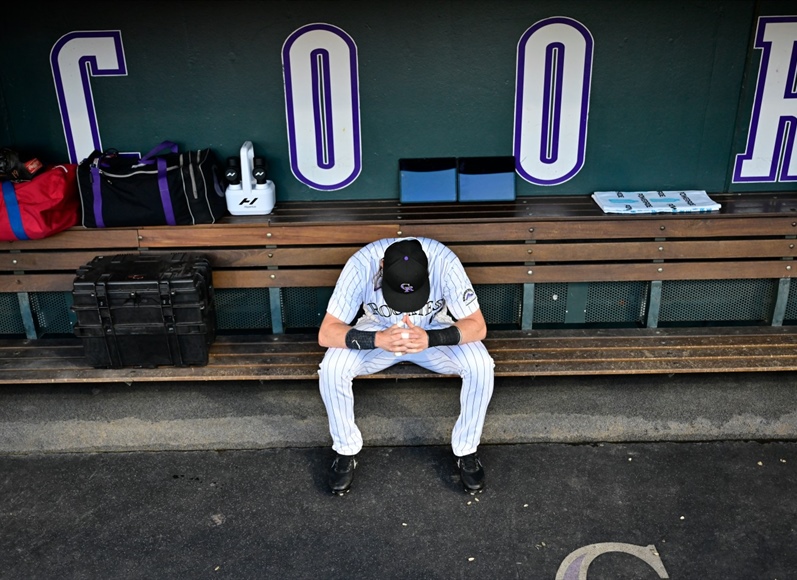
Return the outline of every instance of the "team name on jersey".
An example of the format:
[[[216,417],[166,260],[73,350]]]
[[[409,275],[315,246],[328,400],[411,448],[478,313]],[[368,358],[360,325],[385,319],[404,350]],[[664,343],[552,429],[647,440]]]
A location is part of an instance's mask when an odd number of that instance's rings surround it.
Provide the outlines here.
[[[439,300],[430,301],[422,308],[409,315],[428,316],[432,316],[445,309],[446,303],[445,299],[437,299]],[[370,313],[374,315],[386,318],[390,318],[403,313],[396,311],[385,304],[379,305],[373,302],[365,304]]]

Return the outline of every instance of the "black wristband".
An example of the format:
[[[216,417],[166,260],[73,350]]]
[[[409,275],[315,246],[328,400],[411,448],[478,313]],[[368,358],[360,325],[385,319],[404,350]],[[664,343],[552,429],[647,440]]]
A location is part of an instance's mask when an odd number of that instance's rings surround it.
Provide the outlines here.
[[[355,328],[351,328],[347,333],[345,339],[346,344],[349,349],[364,350],[371,350],[375,348],[375,338],[376,332],[359,330]]]
[[[448,345],[459,345],[461,338],[461,333],[458,327],[454,325],[442,329],[436,330],[427,330],[428,340],[428,346],[432,347]]]

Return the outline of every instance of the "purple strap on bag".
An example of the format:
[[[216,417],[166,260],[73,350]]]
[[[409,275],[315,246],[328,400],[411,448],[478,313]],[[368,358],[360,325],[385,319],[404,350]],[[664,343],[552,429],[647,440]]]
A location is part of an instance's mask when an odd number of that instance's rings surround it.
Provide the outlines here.
[[[105,227],[102,215],[102,206],[101,179],[99,169],[95,163],[90,168],[92,181],[93,203],[93,209],[96,227],[101,228]]]
[[[157,158],[158,178],[158,184],[162,203],[167,224],[170,225],[176,225],[176,221],[169,191],[167,177],[167,163],[165,159],[161,158]]]
[[[176,143],[169,141],[163,141],[140,159],[140,163],[145,164],[151,164],[155,161],[158,171],[158,185],[166,221],[168,225],[176,225],[176,221],[169,191],[167,176],[167,164],[165,160],[156,156],[164,150],[168,150],[172,153],[178,153],[178,147]]]
[[[145,164],[152,164],[157,155],[165,149],[167,149],[172,153],[178,153],[178,147],[176,143],[169,141],[163,141],[149,152],[141,158],[140,163]]]

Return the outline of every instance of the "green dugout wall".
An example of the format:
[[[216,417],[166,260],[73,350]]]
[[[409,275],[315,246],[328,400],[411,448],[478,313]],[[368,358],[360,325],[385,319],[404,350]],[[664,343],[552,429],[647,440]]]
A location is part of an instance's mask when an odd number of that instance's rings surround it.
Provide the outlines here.
[[[518,44],[525,32],[538,21],[560,16],[575,20],[590,32],[593,42],[588,127],[583,165],[573,178],[547,187],[517,179],[518,196],[587,194],[597,190],[704,189],[708,191],[773,191],[793,189],[793,183],[776,179],[761,183],[733,183],[734,159],[745,151],[762,51],[754,46],[759,16],[797,14],[792,2],[771,0],[663,1],[470,1],[445,2],[265,1],[169,1],[105,4],[82,2],[57,3],[32,12],[17,4],[2,21],[0,83],[1,144],[35,152],[48,161],[68,161],[68,151],[50,59],[52,49],[64,36],[77,31],[120,31],[127,74],[90,77],[90,91],[103,148],[144,152],[165,139],[189,148],[212,147],[220,157],[235,156],[243,142],[251,139],[257,152],[267,157],[279,201],[319,199],[398,199],[398,158],[512,155]],[[308,187],[293,175],[290,164],[282,54],[285,41],[298,29],[311,23],[326,23],[344,30],[356,46],[362,169],[352,184],[331,192]],[[786,123],[792,139],[797,128]]]
[[[559,17],[577,23],[591,41],[589,102],[583,163],[572,178],[546,187],[517,177],[518,196],[588,194],[597,190],[703,189],[709,191],[793,191],[794,183],[780,174],[748,183],[734,178],[736,159],[745,152],[755,114],[759,74],[765,56],[758,35],[762,19],[797,16],[794,2],[776,0],[636,1],[582,0],[360,2],[355,0],[321,1],[169,1],[125,3],[67,2],[35,9],[16,3],[2,18],[0,84],[0,144],[35,153],[48,162],[67,162],[71,156],[51,56],[69,35],[114,34],[121,40],[124,69],[112,74],[88,74],[96,65],[90,55],[77,54],[72,74],[87,73],[79,82],[90,99],[102,148],[144,152],[166,139],[189,149],[212,147],[221,158],[237,155],[243,141],[252,141],[258,154],[267,156],[278,202],[326,199],[399,199],[398,159],[417,157],[509,156],[513,154],[519,46],[532,27]],[[282,50],[297,31],[314,23],[342,29],[355,47],[361,162],[359,173],[348,186],[326,192],[306,185],[291,170]],[[675,325],[719,322],[766,323],[777,281],[670,283],[662,297],[662,321]],[[588,325],[639,325],[648,290],[646,284],[540,285],[532,314],[536,325],[569,325],[565,304],[576,299]],[[0,295],[0,335],[26,334],[27,325],[44,335],[71,333],[68,292]],[[218,292],[219,329],[260,331],[273,328],[267,291]],[[777,160],[791,157],[797,123],[797,34],[780,62],[785,81],[780,141],[768,154]],[[286,289],[281,299],[284,327],[313,327],[321,319],[330,290]],[[483,287],[477,290],[489,323],[517,327],[523,289]],[[797,321],[797,297],[790,295],[786,323]],[[617,296],[628,306],[617,312]],[[259,307],[242,311],[242,303]]]

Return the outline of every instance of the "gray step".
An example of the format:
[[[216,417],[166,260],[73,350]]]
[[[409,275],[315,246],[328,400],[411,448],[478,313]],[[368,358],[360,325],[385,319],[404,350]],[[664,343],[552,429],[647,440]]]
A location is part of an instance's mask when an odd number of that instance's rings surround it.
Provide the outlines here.
[[[0,453],[249,449],[326,446],[330,444],[325,413],[315,382],[311,381],[276,382],[222,382],[25,386],[0,387]],[[797,439],[797,373],[759,373],[516,378],[498,378],[481,443],[502,444],[549,442],[579,443],[647,441],[765,440]],[[367,445],[446,445],[458,411],[459,380],[442,378],[437,380],[397,381],[362,380],[355,383],[356,414]]]

